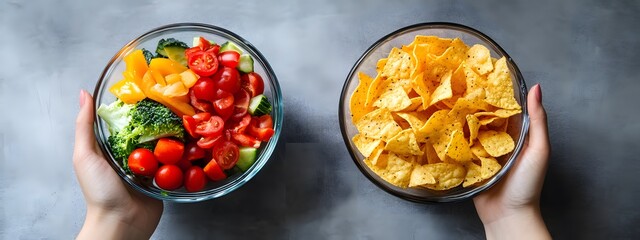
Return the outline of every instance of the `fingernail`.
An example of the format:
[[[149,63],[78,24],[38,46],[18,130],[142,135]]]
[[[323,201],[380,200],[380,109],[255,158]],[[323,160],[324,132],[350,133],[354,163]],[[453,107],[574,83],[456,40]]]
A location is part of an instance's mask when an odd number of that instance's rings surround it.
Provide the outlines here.
[[[84,107],[83,106],[85,102],[85,92],[82,88],[80,91],[79,100],[80,107]]]
[[[536,88],[534,92],[535,92],[536,99],[540,104],[542,101],[542,93],[540,84],[536,84]]]

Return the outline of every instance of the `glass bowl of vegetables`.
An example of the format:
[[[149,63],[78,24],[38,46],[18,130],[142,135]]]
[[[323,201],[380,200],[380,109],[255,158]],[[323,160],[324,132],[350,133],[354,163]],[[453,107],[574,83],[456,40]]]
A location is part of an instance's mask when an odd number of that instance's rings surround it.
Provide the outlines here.
[[[256,175],[269,159],[275,148],[282,128],[283,111],[281,90],[274,72],[265,58],[252,44],[228,30],[212,25],[193,23],[180,23],[159,27],[141,35],[123,46],[108,63],[101,75],[94,92],[96,116],[95,127],[97,141],[108,162],[123,180],[134,189],[156,199],[178,202],[198,202],[222,196],[240,187]]]

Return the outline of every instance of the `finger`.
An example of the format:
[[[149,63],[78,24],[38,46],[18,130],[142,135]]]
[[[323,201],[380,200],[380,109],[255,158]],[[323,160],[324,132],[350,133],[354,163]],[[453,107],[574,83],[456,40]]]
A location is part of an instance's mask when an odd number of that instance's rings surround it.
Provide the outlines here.
[[[77,155],[85,155],[94,151],[95,137],[93,127],[94,112],[93,107],[93,101],[91,95],[84,90],[81,90],[80,95],[80,109],[76,119],[75,145],[74,152]]]
[[[546,113],[544,108],[542,104],[542,94],[541,89],[539,84],[536,84],[529,92],[527,101],[528,107],[528,112],[530,120],[529,137],[529,142],[528,147],[538,152],[538,154],[546,154],[549,150],[549,143],[547,121]]]

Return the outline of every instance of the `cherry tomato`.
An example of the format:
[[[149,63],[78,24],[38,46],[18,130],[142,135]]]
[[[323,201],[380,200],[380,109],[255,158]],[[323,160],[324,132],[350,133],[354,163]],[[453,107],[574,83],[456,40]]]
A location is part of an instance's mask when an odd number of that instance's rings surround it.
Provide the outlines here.
[[[182,142],[173,139],[167,138],[161,138],[157,143],[154,151],[154,155],[158,161],[164,164],[176,164],[182,157],[184,150],[184,146]]]
[[[183,156],[183,159],[185,159],[188,161],[192,161],[204,158],[206,154],[206,151],[202,148],[198,146],[196,142],[189,142],[186,146]]]
[[[234,104],[234,99],[233,95],[229,95],[229,96],[219,99],[213,102],[213,106],[216,113],[224,120],[228,119],[233,113],[234,109],[233,102]]]
[[[222,180],[226,178],[226,175],[218,164],[215,159],[211,159],[204,168],[205,173],[210,179],[214,181],[218,181]]]
[[[234,110],[233,114],[231,118],[237,120],[238,120],[247,115],[247,110],[249,105],[250,99],[251,98],[249,93],[245,90],[244,89],[240,89],[234,96]]]
[[[224,121],[221,117],[217,116],[212,116],[206,121],[200,122],[197,126],[195,131],[196,133],[206,137],[211,137],[220,136],[222,133],[224,126]]]
[[[239,156],[239,149],[237,145],[232,142],[228,141],[224,141],[215,147],[213,153],[214,158],[217,162],[220,167],[224,170],[230,169],[235,165],[238,160]]]
[[[248,147],[259,148],[261,142],[255,138],[244,134],[242,133],[232,133],[231,136],[234,142],[235,142],[242,146]]]
[[[251,96],[252,97],[254,97],[263,93],[264,91],[264,82],[260,75],[258,73],[252,72],[247,74],[243,74],[241,77],[241,87],[247,91]]]
[[[215,100],[216,86],[215,82],[209,78],[205,77],[201,77],[201,78],[197,80],[197,81],[192,88],[193,90],[194,95],[197,99],[202,100],[214,101]]]
[[[192,55],[197,52],[199,52],[203,50],[204,49],[202,49],[198,46],[194,47],[192,47],[185,50],[185,56],[187,59]]]
[[[214,147],[216,145],[224,140],[224,136],[220,135],[220,136],[207,137],[203,137],[197,141],[198,148],[199,147],[203,149],[210,149]]]
[[[216,44],[212,45],[205,51],[215,54],[217,56],[219,53],[220,46]]]
[[[140,148],[135,150],[129,155],[128,160],[128,167],[134,174],[144,176],[153,176],[158,168],[158,162],[155,157],[153,153],[149,150],[144,148]]]
[[[230,93],[235,94],[240,88],[240,79],[238,71],[234,68],[223,66],[224,67],[214,74],[212,78],[218,88]]]
[[[200,52],[195,52],[188,56],[188,64],[189,68],[197,74],[201,76],[206,77],[210,76],[216,73],[218,69],[218,60],[216,56],[213,52],[207,51],[198,51]]]
[[[184,115],[183,118],[183,125],[188,134],[193,137],[196,138],[199,136],[196,132],[195,134],[196,125],[196,122],[193,117],[192,117],[188,115]]]
[[[175,165],[177,166],[184,172],[185,172],[192,166],[193,166],[192,162],[184,158],[183,158]]]
[[[185,173],[185,177],[184,182],[185,187],[188,192],[196,192],[202,190],[205,186],[207,182],[207,181],[204,170],[203,169],[197,166],[192,166],[192,167],[188,169]]]
[[[223,52],[218,55],[218,59],[221,65],[231,68],[235,68],[238,66],[239,62],[240,55],[238,52],[232,51],[227,51]]]
[[[194,119],[196,123],[198,123],[209,120],[211,116],[211,114],[207,112],[201,112],[203,113],[198,113],[194,115],[193,116]]]
[[[178,167],[174,165],[162,165],[158,170],[155,175],[154,179],[156,184],[161,188],[167,190],[174,190],[179,188],[182,186],[183,178],[183,174],[182,170]]]
[[[234,133],[244,133],[246,128],[247,128],[252,121],[252,119],[250,115],[247,114],[237,122],[233,122],[230,126],[229,129]]]
[[[198,37],[198,46],[196,46],[202,50],[206,50],[210,48],[211,47],[211,43],[203,37]]]
[[[267,114],[256,118],[259,126],[259,128],[273,128],[273,121],[271,116]]]
[[[189,90],[190,103],[193,107],[202,112],[206,112],[213,113],[214,111],[213,105],[208,101],[204,100],[200,100],[195,97],[195,94],[193,88],[191,88],[190,92]]]

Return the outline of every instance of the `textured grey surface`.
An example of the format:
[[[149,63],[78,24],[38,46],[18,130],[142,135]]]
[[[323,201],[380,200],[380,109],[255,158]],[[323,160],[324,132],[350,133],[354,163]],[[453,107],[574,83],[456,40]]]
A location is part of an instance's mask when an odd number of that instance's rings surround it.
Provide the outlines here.
[[[149,29],[173,22],[203,22],[227,28],[249,40],[267,57],[279,78],[284,94],[286,116],[283,136],[276,152],[265,168],[243,188],[222,198],[198,204],[166,204],[164,216],[153,238],[162,239],[482,239],[484,232],[471,202],[440,205],[425,205],[407,202],[389,195],[374,186],[354,166],[342,142],[337,119],[338,98],[344,80],[352,65],[369,45],[392,30],[411,24],[430,21],[451,21],[477,28],[501,44],[519,65],[529,86],[541,82],[549,117],[553,152],[542,198],[543,214],[552,234],[559,239],[627,239],[640,237],[640,182],[637,177],[640,172],[640,114],[638,103],[640,60],[639,1],[467,1],[366,1],[288,1],[284,4],[264,1],[227,1],[223,5],[205,1],[0,1],[0,235],[1,239],[71,239],[80,229],[85,211],[83,199],[71,165],[74,123],[79,88],[92,89],[104,65],[123,44]]]

